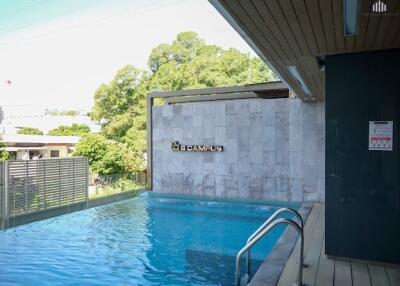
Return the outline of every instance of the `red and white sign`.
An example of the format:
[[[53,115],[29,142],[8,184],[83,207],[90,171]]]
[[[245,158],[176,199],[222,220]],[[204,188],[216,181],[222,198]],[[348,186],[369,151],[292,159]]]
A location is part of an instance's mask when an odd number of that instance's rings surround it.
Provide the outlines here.
[[[393,121],[369,121],[369,150],[388,151],[393,151]]]

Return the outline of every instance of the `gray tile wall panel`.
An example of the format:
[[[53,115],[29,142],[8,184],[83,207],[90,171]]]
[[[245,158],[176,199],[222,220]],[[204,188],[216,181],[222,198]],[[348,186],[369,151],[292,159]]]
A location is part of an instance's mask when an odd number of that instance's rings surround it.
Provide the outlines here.
[[[238,100],[188,104],[153,106],[153,190],[157,192],[178,193],[219,197],[292,202],[324,201],[325,195],[324,161],[325,143],[325,109],[323,103],[305,103],[295,98],[283,99],[260,99]],[[205,153],[173,152],[170,148],[171,140],[177,140],[184,144],[216,144],[224,146],[224,153]]]

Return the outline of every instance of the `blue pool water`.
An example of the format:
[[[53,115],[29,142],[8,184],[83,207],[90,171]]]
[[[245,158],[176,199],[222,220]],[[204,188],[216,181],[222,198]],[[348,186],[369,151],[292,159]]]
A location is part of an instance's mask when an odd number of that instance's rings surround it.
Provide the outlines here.
[[[21,226],[0,232],[0,285],[38,285],[42,286],[69,285],[79,286],[94,285],[232,285],[234,277],[234,262],[236,253],[244,244],[248,236],[278,208],[271,206],[233,202],[220,202],[158,195],[146,193],[136,198]],[[259,266],[281,234],[284,228],[277,228],[252,251],[255,267]]]

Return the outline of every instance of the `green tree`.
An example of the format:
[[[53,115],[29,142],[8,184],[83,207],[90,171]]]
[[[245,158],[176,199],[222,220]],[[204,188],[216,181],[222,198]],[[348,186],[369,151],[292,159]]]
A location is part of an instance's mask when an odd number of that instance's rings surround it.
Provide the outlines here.
[[[133,114],[130,112],[125,112],[127,113],[117,115],[112,118],[108,123],[103,125],[101,130],[102,134],[106,136],[108,138],[114,140],[119,140],[125,136],[127,132],[132,126],[134,118]]]
[[[17,134],[28,135],[43,135],[43,133],[40,129],[28,127],[26,127],[19,129],[17,132]]]
[[[144,166],[144,160],[137,160],[138,153],[137,155],[125,144],[106,139],[102,134],[92,134],[90,133],[83,136],[82,138],[75,148],[73,155],[76,156],[82,156],[88,158],[91,170],[97,174],[102,175],[118,174],[143,170]]]
[[[120,143],[119,147],[125,150],[126,158],[124,165],[125,171],[142,171],[145,167],[144,155],[146,148],[146,144],[132,144],[137,140],[140,142],[145,142],[146,126],[146,118],[145,114],[146,106],[146,96],[150,79],[149,74],[145,72],[141,72],[133,66],[125,66],[119,71],[111,82],[103,85],[96,91],[94,107],[90,117],[102,124],[101,134],[105,136],[106,138]],[[138,135],[142,138],[131,138]]]
[[[150,85],[150,89],[169,90],[177,90],[207,87],[226,86],[255,83],[270,81],[277,79],[273,72],[260,59],[256,58],[232,48],[225,50],[215,45],[208,45],[193,32],[179,33],[176,39],[172,44],[161,44],[153,50],[149,58],[148,65],[153,74]]]
[[[6,146],[4,142],[0,142],[0,161],[4,161],[12,159],[11,158],[10,154],[5,149]]]
[[[91,118],[97,121],[107,123],[116,115],[120,115],[126,112],[144,96],[143,92],[140,92],[142,81],[145,76],[145,73],[131,65],[127,65],[118,71],[112,80],[107,84],[102,84],[95,93],[94,100],[95,101],[93,109],[91,113]]]
[[[75,123],[70,126],[64,125],[62,125],[49,131],[47,135],[58,136],[81,136],[85,134],[90,133],[90,129],[87,125],[83,124],[75,124]]]
[[[46,109],[45,113],[46,115],[55,116],[66,116],[75,117],[81,114],[81,112],[76,110],[66,110],[62,111],[56,110],[52,110]]]
[[[90,167],[92,171],[100,175],[106,175],[124,172],[124,157],[123,150],[120,149],[116,143],[106,139],[105,137],[99,134],[89,134],[84,135],[80,141],[76,146],[73,155],[76,156],[82,156],[88,158]]]

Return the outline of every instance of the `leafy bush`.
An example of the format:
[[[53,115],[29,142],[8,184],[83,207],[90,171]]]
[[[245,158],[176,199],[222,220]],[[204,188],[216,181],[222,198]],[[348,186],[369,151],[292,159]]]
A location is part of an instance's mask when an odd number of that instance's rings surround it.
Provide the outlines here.
[[[43,133],[40,129],[28,127],[26,127],[19,129],[17,132],[17,134],[28,135],[43,135]]]
[[[75,123],[70,126],[64,125],[62,125],[49,131],[47,135],[58,136],[81,136],[90,133],[90,129],[87,125],[83,124],[75,124]]]
[[[88,158],[90,167],[93,172],[100,175],[108,175],[118,173],[124,173],[124,161],[125,159],[123,151],[116,143],[107,139],[103,136],[98,134],[87,134],[82,137],[80,141],[76,146],[73,155],[76,156],[82,156]]]
[[[6,144],[0,141],[0,161],[4,161],[12,159],[11,158],[11,156],[9,152],[5,150],[6,145],[4,145]]]

